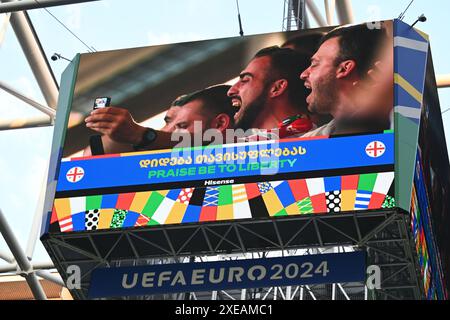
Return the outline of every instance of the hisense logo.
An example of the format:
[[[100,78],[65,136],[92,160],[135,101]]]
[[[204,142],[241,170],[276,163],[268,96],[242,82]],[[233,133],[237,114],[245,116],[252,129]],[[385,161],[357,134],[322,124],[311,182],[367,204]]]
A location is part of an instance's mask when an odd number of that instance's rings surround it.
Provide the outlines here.
[[[205,186],[217,185],[232,184],[233,184],[235,180],[233,179],[229,180],[206,180],[204,183]]]

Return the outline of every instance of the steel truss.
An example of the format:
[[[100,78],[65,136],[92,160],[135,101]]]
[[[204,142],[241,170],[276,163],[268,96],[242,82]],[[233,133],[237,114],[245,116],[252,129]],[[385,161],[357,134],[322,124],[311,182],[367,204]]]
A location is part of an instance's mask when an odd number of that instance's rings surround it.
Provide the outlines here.
[[[319,27],[332,26],[334,23],[334,16],[336,13],[339,24],[349,24],[354,22],[353,12],[350,0],[324,0],[324,4],[326,17],[325,19],[313,0],[284,0],[283,19],[283,31],[288,31],[296,29],[300,30],[301,29],[309,28],[309,18],[313,18]]]
[[[284,0],[283,19],[283,31],[287,31],[304,29],[307,27],[306,20],[306,6],[305,0]]]
[[[40,1],[32,0],[23,0],[19,1],[9,0],[2,0],[3,4],[0,4],[0,13],[11,12],[33,9],[39,9],[49,7],[57,6],[74,4],[87,2],[94,1],[99,1],[97,0],[38,0]]]
[[[55,112],[59,88],[36,31],[27,12],[22,10],[93,1],[97,0],[43,0],[39,1],[31,0],[20,1],[6,0],[0,0],[0,13],[7,13],[0,27],[0,46],[3,40],[8,24],[10,23],[32,71],[36,81],[48,105],[42,105],[11,87],[6,83],[0,82],[0,89],[12,95],[45,114],[44,116],[28,119],[17,119],[13,121],[0,121],[0,130],[41,127],[54,125]],[[5,239],[13,255],[0,253],[0,259],[6,261],[8,265],[0,267],[0,273],[17,273],[25,278],[35,299],[46,299],[45,293],[38,280],[37,275],[59,285],[64,285],[60,277],[51,274],[45,269],[53,269],[53,264],[49,262],[43,263],[31,263],[35,245],[40,231],[40,224],[42,220],[42,208],[47,178],[47,173],[43,179],[44,184],[34,217],[32,228],[30,232],[26,250],[22,250],[14,233],[0,209],[0,233]]]
[[[423,299],[423,288],[419,278],[415,249],[410,230],[408,213],[393,210],[371,212],[351,213],[344,215],[324,215],[309,217],[302,216],[252,221],[241,221],[120,230],[113,230],[67,234],[55,234],[42,239],[64,281],[68,275],[66,271],[69,265],[76,264],[82,268],[82,290],[70,290],[76,299],[86,298],[91,271],[98,267],[111,267],[123,265],[141,265],[174,261],[187,262],[191,256],[210,258],[218,255],[243,254],[265,255],[275,253],[298,254],[321,253],[328,247],[340,247],[366,250],[369,258],[368,264],[377,264],[382,270],[382,289],[369,291],[363,284],[333,284],[318,286],[308,286],[217,291],[202,293],[183,293],[175,295],[166,295],[162,298],[185,299],[358,299]],[[55,108],[58,88],[35,31],[25,12],[16,12],[11,20],[17,36],[49,107]],[[326,0],[326,24],[333,25],[333,13],[336,9],[339,24],[352,22],[351,3],[347,0]],[[52,268],[52,263],[27,265],[23,258],[22,269],[11,256],[0,256],[12,265],[1,268],[0,272],[18,272],[30,278],[34,270]],[[1,12],[11,12],[37,7],[37,1],[0,1]],[[54,114],[50,108],[27,102],[50,116],[51,120],[36,125],[52,125]],[[40,0],[41,7],[46,6],[90,1]],[[306,1],[307,8],[319,25],[323,24],[311,1]],[[27,249],[28,260],[32,257],[32,250]],[[290,9],[297,8],[299,1],[284,1],[298,4]],[[30,248],[34,248],[32,231]],[[309,14],[305,9],[305,25]],[[294,22],[283,17],[283,22]],[[161,298],[153,296],[140,298]]]
[[[198,293],[191,293],[191,297],[199,299],[268,299],[293,298],[330,299],[341,296],[345,299],[421,299],[423,290],[419,280],[417,260],[410,227],[409,213],[396,209],[337,214],[305,216],[295,216],[254,220],[243,220],[135,228],[51,234],[44,236],[42,240],[64,281],[68,278],[67,268],[73,264],[81,268],[81,289],[72,289],[71,294],[78,299],[86,299],[90,281],[91,272],[97,268],[188,261],[187,257],[215,257],[227,255],[235,256],[245,254],[268,254],[290,250],[285,254],[293,254],[292,250],[309,249],[309,253],[321,253],[332,247],[350,247],[368,252],[368,265],[378,265],[381,270],[381,289],[369,291],[360,283],[280,288],[247,289],[244,294],[242,290]],[[173,299],[186,298],[184,294],[169,296]],[[162,299],[161,295],[153,298]]]
[[[10,0],[0,0],[0,13],[7,13],[0,29],[0,45],[2,42],[4,33],[8,24],[10,22],[35,77],[37,83],[46,101],[46,105],[44,106],[37,103],[11,87],[5,83],[0,83],[0,88],[20,99],[31,106],[43,112],[46,116],[29,119],[18,119],[20,124],[16,121],[0,123],[0,130],[36,127],[53,125],[54,121],[57,98],[59,89],[51,68],[46,57],[37,33],[30,19],[26,10],[31,9],[38,9],[55,6],[94,1],[97,0],[39,0],[41,1],[27,0],[18,1]],[[0,259],[5,260],[9,264],[0,268],[0,273],[15,273],[24,274],[24,267],[26,270],[26,274],[32,276],[34,272],[40,276],[59,284],[61,283],[60,279],[55,279],[47,275],[44,269],[52,269],[54,265],[50,262],[28,264],[20,266],[9,254],[4,255],[0,253]],[[28,260],[32,260],[35,243],[39,231],[40,223],[36,223],[42,221],[42,200],[38,204],[32,228],[25,253]],[[44,298],[43,293],[33,289],[35,298]],[[10,228],[9,233],[2,236],[11,237],[15,236]],[[6,221],[1,227],[7,227]],[[307,22],[305,10],[305,24]],[[43,182],[47,180],[45,175]],[[44,192],[45,188],[40,191]]]

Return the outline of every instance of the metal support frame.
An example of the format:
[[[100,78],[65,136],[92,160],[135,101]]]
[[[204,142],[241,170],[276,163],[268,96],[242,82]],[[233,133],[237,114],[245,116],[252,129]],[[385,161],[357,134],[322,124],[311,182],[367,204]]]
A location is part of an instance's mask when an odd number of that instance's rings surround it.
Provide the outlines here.
[[[47,298],[43,289],[36,275],[33,271],[32,266],[28,260],[25,254],[19,244],[12,230],[9,226],[3,213],[0,208],[0,231],[4,238],[16,261],[21,271],[21,275],[25,278],[36,300],[46,300]]]
[[[324,0],[324,3],[326,15],[327,24],[331,26],[332,25],[334,24],[334,15],[336,3],[336,0]]]
[[[283,17],[283,30],[288,31],[294,30],[294,26],[296,30],[305,29],[307,28],[306,17],[306,7],[305,0],[284,0]]]
[[[28,104],[33,107],[49,116],[51,120],[52,124],[53,124],[56,113],[55,109],[53,109],[47,106],[45,106],[35,101],[31,98],[25,95],[14,88],[5,83],[1,81],[0,82],[0,88],[10,94]]]
[[[23,0],[19,1],[9,0],[0,0],[0,2],[5,2],[0,5],[0,13],[13,12],[32,9],[39,9],[41,8],[57,6],[74,4],[88,2],[97,1],[99,0],[41,0],[37,1],[33,0]]]
[[[32,266],[31,266],[33,270],[45,270],[56,269],[53,263],[54,262],[48,261],[50,262],[40,262],[32,263]],[[18,269],[18,266],[16,262],[15,264],[15,260],[8,265],[0,266],[0,274],[7,273],[17,273]]]
[[[438,88],[449,88],[450,86],[450,74],[445,74],[441,75],[437,75],[436,77],[437,85]]]
[[[258,253],[262,250],[283,250],[290,249],[294,254],[298,249],[311,247],[320,252],[322,246],[344,244],[366,250],[370,259],[378,264],[383,271],[382,289],[376,292],[370,291],[361,284],[333,284],[329,286],[303,286],[278,288],[243,289],[236,292],[224,291],[215,291],[212,295],[219,299],[233,299],[252,296],[267,299],[296,299],[320,299],[326,296],[328,289],[336,300],[340,294],[347,300],[355,297],[349,291],[355,290],[366,298],[370,296],[383,299],[420,298],[423,291],[418,276],[418,270],[413,241],[409,233],[407,215],[397,212],[381,213],[384,220],[373,224],[367,233],[367,226],[363,221],[367,218],[380,217],[380,213],[365,213],[366,218],[357,213],[352,214],[352,230],[342,229],[332,221],[336,216],[319,216],[312,218],[310,222],[300,224],[297,232],[286,237],[281,226],[283,219],[271,221],[273,234],[268,234],[266,230],[255,229],[244,220],[227,224],[207,224],[200,226],[182,226],[190,235],[184,238],[182,244],[174,237],[178,229],[165,226],[161,229],[153,228],[162,236],[156,241],[146,235],[148,230],[118,230],[99,233],[88,233],[88,237],[65,234],[53,235],[43,241],[63,278],[67,277],[65,270],[69,264],[78,264],[83,267],[82,290],[73,290],[74,297],[85,298],[91,271],[99,267],[110,267],[127,259],[135,264],[145,264],[159,257],[163,261],[169,257],[176,259],[198,255],[214,255],[231,252],[238,253]],[[30,104],[53,118],[58,92],[57,84],[36,33],[26,12],[11,13],[11,23],[49,107]],[[64,286],[63,280],[45,271],[36,269],[50,269],[54,267],[52,263],[31,265],[8,226],[2,212],[0,210],[0,229],[16,259],[0,251],[0,257],[12,265],[0,268],[0,272],[18,272],[25,277],[36,298],[46,298],[38,279],[37,275]],[[333,24],[332,12],[336,9],[339,23],[344,24],[354,22],[350,0],[325,0],[326,23],[311,0],[306,0],[306,4],[319,26]],[[0,13],[92,1],[97,0],[26,0],[20,1],[0,0]],[[115,239],[106,254],[98,245],[101,238],[110,236]],[[28,258],[32,255],[34,245],[31,232],[27,249]],[[124,244],[128,245],[131,256],[125,258],[119,247]],[[438,87],[450,87],[448,76],[443,80],[438,77]],[[327,239],[327,232],[332,232],[338,241],[333,242]],[[193,249],[203,240],[203,247],[198,253]],[[197,300],[202,298],[201,293],[194,293],[189,296]],[[306,22],[308,17],[303,9],[304,15],[302,22]],[[296,219],[285,219],[285,222],[300,220],[301,216]],[[301,1],[284,1],[292,4]],[[310,240],[301,242],[302,237]],[[179,294],[177,298],[182,298],[184,294]],[[118,232],[124,233],[117,237]]]
[[[319,26],[319,27],[323,27],[328,26],[328,24],[324,19],[320,13],[320,12],[313,0],[306,0],[306,4],[308,9],[311,13],[316,22]]]
[[[1,89],[40,111],[45,115],[32,118],[17,119],[10,121],[0,121],[0,130],[24,128],[31,128],[54,125],[58,93],[59,89],[57,83],[35,30],[27,13],[23,12],[9,13],[19,10],[64,4],[68,4],[68,1],[18,1],[0,0],[0,13],[7,12],[5,23],[0,30],[0,44],[6,27],[6,23],[10,22],[24,53],[48,106],[42,105],[5,83],[0,82]],[[26,252],[23,251],[1,212],[0,229],[14,257],[2,253],[1,258],[10,264],[5,266],[0,266],[0,273],[15,273],[24,277],[35,298],[40,300],[47,299],[37,276],[65,287],[61,278],[52,274],[44,269],[55,269],[53,263],[30,263],[39,234],[40,225],[42,221],[42,206],[45,193],[46,174],[43,185],[31,228],[27,245]]]
[[[0,251],[0,259],[1,259],[11,264],[15,262],[14,257],[9,254],[9,253],[2,251]]]
[[[35,273],[40,277],[56,284],[62,286],[60,287],[64,287],[66,286],[62,279],[59,275],[55,275],[51,273],[47,270],[36,270]]]
[[[313,0],[284,0],[283,30],[288,31],[292,30],[292,25],[294,21],[297,25],[298,29],[305,28],[309,28],[309,24],[307,12],[305,11],[306,7],[320,28],[334,24],[334,12],[336,11],[339,23],[340,24],[346,24],[353,23],[354,20],[352,8],[350,0],[324,0],[326,19],[323,16]],[[302,22],[301,28],[299,22]],[[303,11],[299,9],[303,7]]]
[[[44,113],[45,115],[32,118],[17,119],[9,121],[0,121],[0,130],[6,130],[24,128],[31,128],[45,126],[50,126],[54,125],[54,121],[56,113],[54,109],[40,104],[29,97],[21,93],[4,82],[0,81],[0,89],[1,89],[26,103],[31,106]]]
[[[7,28],[9,24],[11,14],[9,13],[7,13],[0,22],[0,48],[2,44],[6,33]]]
[[[19,42],[35,77],[48,106],[55,109],[56,107],[59,89],[55,78],[35,30],[26,11],[22,12],[15,12],[11,14],[10,21]],[[8,4],[11,0],[0,0],[4,3]]]
[[[50,119],[46,119],[46,117],[44,116],[29,118],[18,119],[7,121],[0,121],[0,131],[7,130],[20,129],[31,128],[44,127],[51,126],[53,125]]]
[[[67,287],[66,286],[62,279],[59,275],[52,274],[49,270],[51,269],[55,269],[53,263],[49,262],[47,263],[43,263],[31,264],[31,268],[36,275],[44,279],[54,283],[63,287]],[[9,266],[0,266],[0,273],[9,273],[18,274],[20,275],[24,273],[21,271],[17,264],[14,264],[14,259]]]
[[[352,7],[351,2],[351,0],[336,0],[336,8],[339,24],[349,24],[353,23],[354,19]]]
[[[194,225],[179,225],[157,226],[116,230],[98,230],[93,232],[48,234],[43,238],[43,242],[63,279],[67,278],[66,270],[68,266],[75,264],[81,268],[83,277],[80,290],[71,290],[72,295],[79,299],[86,299],[90,280],[90,273],[96,268],[129,265],[148,265],[151,260],[159,259],[166,264],[169,259],[186,259],[193,256],[213,257],[228,255],[246,255],[254,253],[258,256],[279,252],[283,255],[296,254],[301,250],[308,254],[318,254],[337,251],[332,247],[346,246],[341,251],[351,251],[356,248],[367,251],[369,264],[379,265],[382,271],[382,289],[374,291],[373,297],[377,299],[418,299],[422,297],[412,236],[410,234],[408,213],[395,210],[378,210],[367,212],[357,212],[333,215],[294,216],[272,219],[213,222]],[[266,294],[266,299],[273,299],[275,293],[278,298],[300,298],[302,291],[305,299],[331,299],[332,285],[309,285],[309,289],[305,287],[287,289],[283,288],[269,290],[261,288],[261,298]],[[364,283],[337,284],[335,291],[336,299],[363,299],[365,295]],[[242,296],[251,296],[252,289],[248,289],[244,294],[239,290],[224,291],[229,295],[238,299]],[[194,296],[198,299],[211,299],[212,292],[199,292]],[[221,300],[220,290],[215,296]]]

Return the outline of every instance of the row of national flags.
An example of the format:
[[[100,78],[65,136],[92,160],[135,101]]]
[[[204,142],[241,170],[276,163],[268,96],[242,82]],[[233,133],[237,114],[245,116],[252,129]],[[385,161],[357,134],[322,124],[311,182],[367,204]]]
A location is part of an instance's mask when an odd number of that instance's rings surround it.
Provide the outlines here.
[[[431,275],[431,268],[429,262],[429,253],[425,236],[424,227],[422,223],[421,213],[419,208],[416,189],[414,183],[412,187],[411,208],[411,227],[415,241],[416,247],[417,257],[418,255],[420,269],[423,282],[424,289],[428,297],[430,295]]]
[[[306,214],[329,213],[337,213],[344,211],[364,210],[381,208],[392,185],[394,178],[393,172],[304,179],[202,187],[117,194],[100,195],[55,199],[51,221],[54,226],[59,226],[55,230],[63,232],[131,227],[213,221]]]
[[[261,191],[269,215],[274,216],[298,214],[325,213],[337,213],[343,211],[349,211],[375,209],[380,209],[392,185],[394,178],[394,172],[387,172],[385,173],[379,173],[318,178],[283,181],[282,182],[270,183],[271,187],[265,186]]]

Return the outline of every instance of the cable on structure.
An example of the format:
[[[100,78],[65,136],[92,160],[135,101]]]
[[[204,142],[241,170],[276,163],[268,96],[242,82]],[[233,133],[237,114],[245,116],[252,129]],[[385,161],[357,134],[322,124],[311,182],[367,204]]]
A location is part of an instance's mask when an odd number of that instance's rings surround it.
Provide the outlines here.
[[[44,7],[41,8],[43,9],[60,24],[70,33],[85,46],[88,50],[88,52],[96,52],[95,48],[86,44],[83,40],[79,37],[68,27],[53,14],[46,8]],[[34,0],[36,3],[42,6],[42,5],[38,0]]]
[[[238,0],[236,0],[237,10],[238,14],[239,30],[240,30],[239,32],[240,36],[243,36],[244,34],[241,20],[239,7]]]
[[[411,0],[411,1],[405,10],[400,14],[398,18],[399,20],[403,20],[404,17],[407,11],[411,5],[415,0]]]

